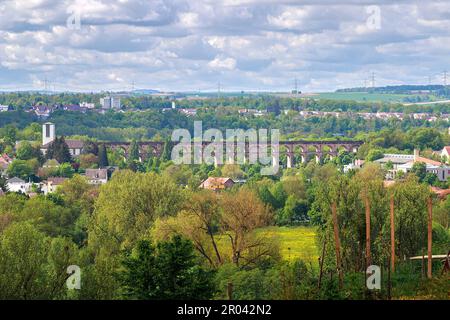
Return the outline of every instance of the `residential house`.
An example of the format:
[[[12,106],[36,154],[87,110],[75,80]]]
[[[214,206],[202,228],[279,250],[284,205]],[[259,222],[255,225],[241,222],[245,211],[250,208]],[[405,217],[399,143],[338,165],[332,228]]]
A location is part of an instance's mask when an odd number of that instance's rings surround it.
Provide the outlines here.
[[[88,109],[94,109],[95,107],[95,103],[81,102],[80,105],[80,107]]]
[[[28,193],[31,189],[32,183],[28,183],[21,179],[17,177],[13,177],[13,178],[7,180],[6,184],[7,188],[8,191],[13,192],[17,192]]]
[[[108,179],[108,169],[86,169],[85,175],[89,184],[94,185],[98,185],[107,183]]]
[[[351,170],[356,170],[361,169],[365,161],[364,160],[356,159],[355,161],[349,164],[344,166],[343,168],[343,172],[346,173],[350,171]]]
[[[5,112],[9,111],[10,107],[9,109],[9,106],[5,105],[0,105],[0,112]]]
[[[64,183],[67,179],[68,178],[62,177],[50,177],[45,181],[43,182],[41,188],[44,194],[53,193],[57,190],[58,187]]]
[[[62,109],[66,111],[77,112],[85,113],[87,110],[86,108],[82,107],[79,105],[64,105],[63,104]]]
[[[51,113],[53,110],[53,108],[48,106],[43,105],[39,105],[37,106],[33,106],[32,109],[38,117],[45,118],[49,117]]]
[[[230,178],[226,177],[210,177],[203,181],[200,186],[201,188],[216,191],[217,191],[230,188],[236,183]]]
[[[262,116],[267,115],[267,111],[266,110],[250,109],[239,109],[238,111],[239,115],[244,116],[248,116],[252,115],[256,117],[258,117]]]
[[[197,109],[193,108],[186,108],[182,109],[178,109],[179,111],[180,112],[186,115],[187,116],[196,116],[197,112]]]

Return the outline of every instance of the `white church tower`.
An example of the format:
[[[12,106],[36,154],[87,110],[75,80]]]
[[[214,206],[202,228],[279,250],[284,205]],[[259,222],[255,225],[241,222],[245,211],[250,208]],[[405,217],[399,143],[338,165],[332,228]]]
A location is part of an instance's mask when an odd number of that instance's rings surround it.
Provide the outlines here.
[[[55,124],[54,124],[50,122],[46,122],[48,123],[44,123],[42,129],[42,144],[45,145],[50,142],[54,141],[55,137]]]

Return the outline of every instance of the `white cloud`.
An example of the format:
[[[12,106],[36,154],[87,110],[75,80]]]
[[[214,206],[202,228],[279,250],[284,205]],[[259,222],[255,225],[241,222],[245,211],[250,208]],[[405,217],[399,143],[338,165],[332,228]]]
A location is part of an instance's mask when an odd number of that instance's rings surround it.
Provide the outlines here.
[[[417,82],[448,68],[450,17],[450,3],[438,0],[432,1],[344,0],[340,5],[330,0],[304,0],[300,6],[296,0],[200,0],[196,1],[178,0],[8,0],[0,2],[0,88],[40,87],[44,78],[53,79],[58,88],[77,90],[127,89],[128,84],[135,80],[136,86],[175,90],[212,89],[219,80],[225,89],[243,89],[288,90],[292,88],[294,78],[298,78],[302,90],[330,90],[340,87],[361,85],[371,72],[376,70],[379,84]],[[382,22],[380,30],[368,29],[366,6],[379,4]],[[78,31],[67,28],[66,22],[74,8],[80,13],[81,27]]]
[[[214,69],[224,69],[231,70],[235,69],[236,65],[236,60],[232,58],[229,57],[227,58],[216,57],[216,58],[208,63],[208,67],[209,66]]]

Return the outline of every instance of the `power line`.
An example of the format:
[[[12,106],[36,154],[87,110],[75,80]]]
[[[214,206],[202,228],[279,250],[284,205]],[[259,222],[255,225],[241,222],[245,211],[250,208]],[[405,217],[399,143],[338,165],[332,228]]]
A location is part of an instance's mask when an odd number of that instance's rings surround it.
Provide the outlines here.
[[[371,80],[372,88],[375,88],[375,74],[373,71],[371,75]]]
[[[49,82],[47,79],[47,77],[45,77],[44,82],[44,91],[47,91],[47,87]]]
[[[446,70],[444,70],[443,73],[443,80],[444,86],[447,86],[447,75],[448,71]]]
[[[217,94],[218,98],[219,99],[220,99],[221,89],[221,84],[219,80],[218,85],[218,96]]]

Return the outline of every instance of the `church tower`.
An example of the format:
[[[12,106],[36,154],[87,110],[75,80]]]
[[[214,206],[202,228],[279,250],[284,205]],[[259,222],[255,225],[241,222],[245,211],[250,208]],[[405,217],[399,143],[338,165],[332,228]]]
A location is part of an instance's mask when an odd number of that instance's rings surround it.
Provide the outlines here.
[[[54,124],[50,122],[46,122],[48,123],[44,123],[42,129],[42,144],[45,145],[50,142],[54,141],[55,137],[55,124]]]

